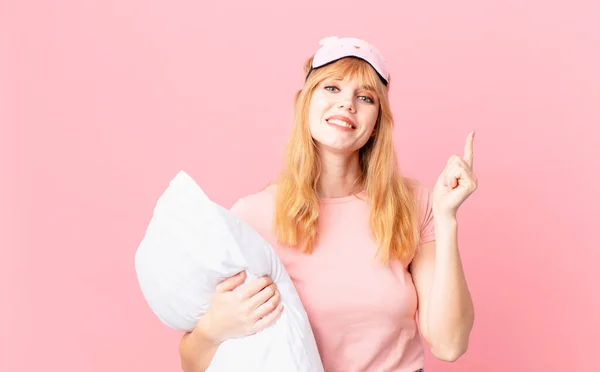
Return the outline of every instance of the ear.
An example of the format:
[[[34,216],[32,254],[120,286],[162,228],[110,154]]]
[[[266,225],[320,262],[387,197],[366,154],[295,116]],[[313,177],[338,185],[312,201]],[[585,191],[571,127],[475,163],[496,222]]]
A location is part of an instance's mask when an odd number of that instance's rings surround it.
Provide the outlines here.
[[[319,42],[319,44],[322,46],[333,43],[339,41],[339,37],[335,36],[331,36],[323,38]]]

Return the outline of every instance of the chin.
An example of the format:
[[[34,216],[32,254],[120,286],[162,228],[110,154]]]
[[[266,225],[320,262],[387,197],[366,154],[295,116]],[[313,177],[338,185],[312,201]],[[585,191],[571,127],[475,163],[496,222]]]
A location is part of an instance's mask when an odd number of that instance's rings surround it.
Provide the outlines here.
[[[312,134],[314,140],[320,150],[325,151],[333,152],[341,154],[351,154],[357,151],[360,147],[358,141],[358,139],[351,135],[346,134],[336,135],[336,133],[331,133],[318,131]]]
[[[333,143],[321,142],[317,141],[318,148],[322,152],[324,151],[339,154],[345,154],[350,155],[358,150],[354,146],[346,145],[342,145],[338,143]]]

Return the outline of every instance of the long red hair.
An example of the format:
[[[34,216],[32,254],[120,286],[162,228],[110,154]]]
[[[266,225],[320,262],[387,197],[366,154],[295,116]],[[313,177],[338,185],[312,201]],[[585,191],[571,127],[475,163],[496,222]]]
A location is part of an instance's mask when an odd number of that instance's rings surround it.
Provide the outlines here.
[[[411,188],[413,184],[402,176],[397,163],[397,158],[392,139],[393,127],[393,119],[388,98],[388,87],[383,84],[377,74],[369,64],[357,58],[344,58],[331,64],[312,71],[304,86],[295,96],[294,113],[294,124],[286,152],[284,166],[276,181],[276,196],[274,220],[274,230],[280,244],[297,247],[307,254],[312,252],[318,239],[317,222],[319,214],[319,199],[317,195],[317,185],[320,173],[319,153],[309,130],[308,119],[310,100],[316,88],[324,79],[349,77],[358,80],[359,84],[369,87],[378,97],[380,104],[379,114],[373,135],[359,151],[359,160],[361,171],[360,188],[365,191],[370,208],[370,227],[379,246],[377,254],[385,264],[394,259],[398,259],[407,264],[414,255],[419,235],[414,197]],[[304,71],[308,73],[312,61],[312,57],[305,62]]]

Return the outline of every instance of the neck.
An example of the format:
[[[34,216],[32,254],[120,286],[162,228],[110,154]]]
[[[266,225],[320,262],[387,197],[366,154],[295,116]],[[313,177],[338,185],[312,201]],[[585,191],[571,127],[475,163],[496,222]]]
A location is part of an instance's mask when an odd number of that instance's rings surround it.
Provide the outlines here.
[[[346,154],[341,154],[324,152],[320,154],[321,162],[321,171],[317,187],[318,196],[322,198],[338,198],[348,196],[358,191],[357,189],[360,185],[356,182],[360,178],[361,172],[359,162],[358,151],[350,155]]]

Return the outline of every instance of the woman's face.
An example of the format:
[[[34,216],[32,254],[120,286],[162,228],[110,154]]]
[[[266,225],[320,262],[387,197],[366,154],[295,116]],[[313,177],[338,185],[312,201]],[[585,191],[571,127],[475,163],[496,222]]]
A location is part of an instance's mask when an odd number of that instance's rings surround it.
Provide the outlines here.
[[[375,93],[360,86],[356,80],[328,78],[318,84],[312,96],[309,108],[309,126],[311,134],[320,149],[324,148],[339,153],[353,153],[365,145],[371,136],[377,122],[379,110],[379,102]]]

